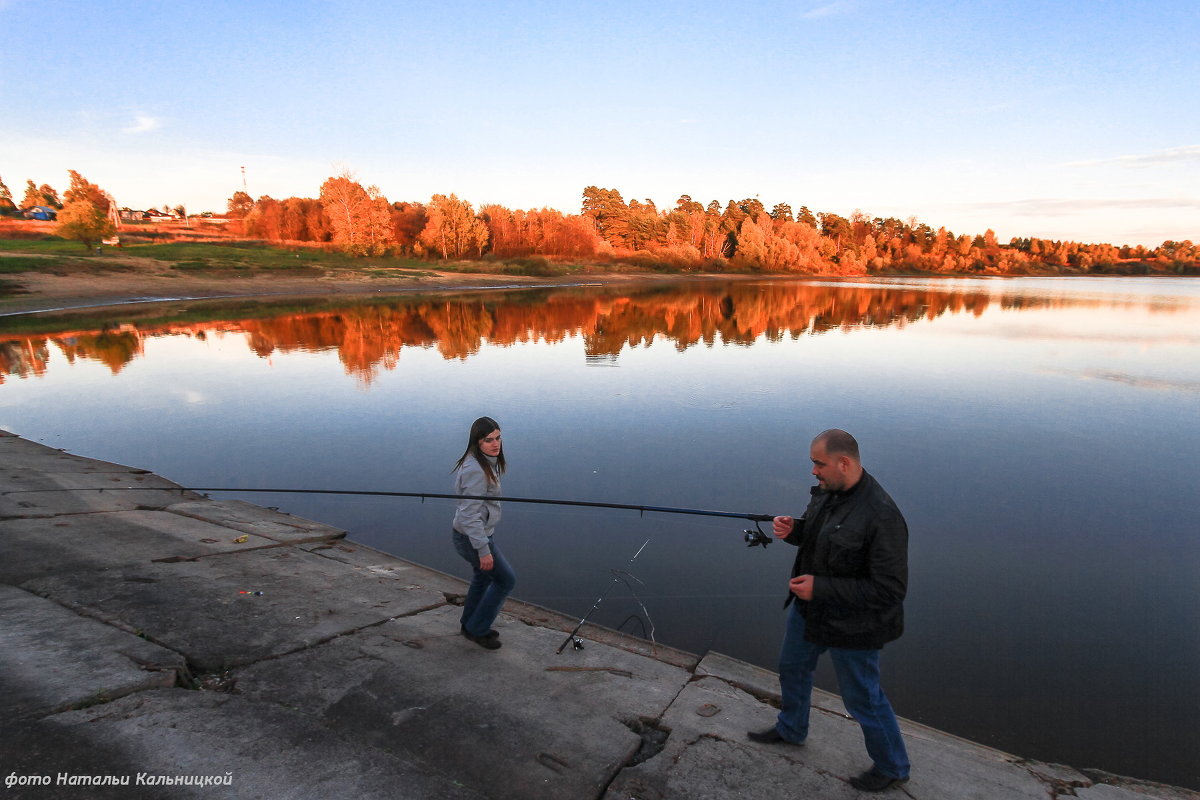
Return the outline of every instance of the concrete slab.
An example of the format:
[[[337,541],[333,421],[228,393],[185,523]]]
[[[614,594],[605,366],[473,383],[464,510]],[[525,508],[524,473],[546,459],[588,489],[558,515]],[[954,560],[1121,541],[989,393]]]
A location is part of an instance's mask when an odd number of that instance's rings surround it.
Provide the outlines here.
[[[163,511],[128,511],[62,515],[49,519],[20,519],[0,521],[0,542],[9,556],[0,562],[0,581],[15,584],[50,575],[79,571],[97,571],[166,559],[195,557],[276,545],[273,541]],[[246,542],[237,542],[244,535]]]
[[[300,649],[395,617],[444,604],[443,594],[413,587],[402,578],[374,574],[284,545],[240,553],[212,556],[193,561],[129,565],[102,571],[64,573],[25,582],[25,588],[109,623],[133,631],[184,655],[197,671],[221,670]]]
[[[200,497],[174,483],[145,470],[77,456],[0,431],[0,519],[24,518],[144,508],[158,508],[185,500],[193,500]]]
[[[32,800],[100,800],[217,798],[236,800],[287,798],[293,800],[428,798],[432,800],[480,800],[488,796],[465,787],[451,775],[434,774],[418,763],[349,741],[302,713],[221,693],[160,689],[127,697],[112,703],[0,728],[0,741],[4,741],[4,776],[49,776],[51,786],[21,786],[5,791],[4,796]],[[141,782],[180,778],[227,778],[230,785],[176,786],[137,785]],[[53,785],[60,773],[72,780],[114,778],[127,780],[128,786]]]
[[[767,699],[775,703],[780,703],[779,677],[776,673],[715,652],[708,652],[696,667],[695,674],[698,678],[710,676],[718,678],[760,699]]]
[[[913,767],[912,777],[904,789],[917,800],[991,800],[998,798],[1041,800],[1054,794],[1055,782],[1041,779],[1029,771],[1013,756],[920,726],[915,726],[902,720],[901,727]]]
[[[767,729],[774,721],[776,710],[736,687],[710,676],[687,685],[660,722],[670,734],[661,753],[621,773],[604,796],[609,800],[636,796],[642,800],[693,797],[715,800],[732,800],[750,795],[761,798],[819,797],[823,799],[858,796],[846,781],[869,766],[857,725],[836,714],[813,709],[809,741],[804,746],[755,744],[747,739],[746,731]]]
[[[28,470],[39,473],[52,474],[65,472],[151,474],[146,470],[102,461],[71,454],[63,450],[40,444],[20,437],[5,431],[0,431],[0,462],[6,470]]]
[[[487,652],[459,635],[459,608],[447,606],[405,618],[295,654],[234,671],[240,696],[263,702],[275,702],[312,716],[324,725],[361,744],[412,758],[493,798],[597,798],[627,759],[641,747],[640,724],[659,717],[691,676],[684,670],[643,656],[599,644],[554,655],[562,634],[501,616],[497,625],[504,647]]]
[[[371,574],[394,577],[420,587],[439,592],[449,596],[464,596],[468,585],[464,579],[408,561],[349,539],[299,544],[298,548],[337,562],[351,566]]]
[[[116,472],[70,472],[40,473],[19,469],[1,469],[0,474],[0,493],[60,491],[155,489],[170,489],[176,492],[185,491],[179,485],[151,473],[140,471]]]
[[[320,543],[343,538],[347,534],[343,530],[237,500],[198,500],[170,505],[165,510],[228,528],[259,536],[273,541],[290,544]]]
[[[42,715],[86,704],[104,702],[143,690],[173,686],[186,667],[182,656],[123,631],[79,615],[55,603],[12,586],[0,585],[0,718],[11,719]],[[88,653],[86,660],[78,658],[79,653]]]
[[[180,491],[135,489],[128,491],[34,491],[12,492],[0,496],[0,519],[43,518],[72,514],[83,514],[144,509],[159,509],[181,500]]]
[[[402,559],[348,539],[335,542],[299,545],[302,549],[377,573],[403,575],[415,585],[444,593],[449,601],[460,605],[468,585],[462,578]],[[622,649],[692,671],[701,660],[698,655],[587,622],[578,632],[586,647],[594,642]],[[580,619],[545,607],[510,597],[505,603],[505,612],[525,623],[561,632],[560,645],[565,640],[566,634],[575,629]]]

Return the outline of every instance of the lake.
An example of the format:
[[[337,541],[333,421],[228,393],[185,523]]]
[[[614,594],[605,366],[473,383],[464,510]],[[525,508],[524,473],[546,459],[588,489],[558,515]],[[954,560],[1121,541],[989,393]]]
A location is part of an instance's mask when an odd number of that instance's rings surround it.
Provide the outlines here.
[[[0,428],[83,455],[150,469],[187,486],[451,492],[450,469],[465,447],[469,422],[485,413],[501,422],[509,467],[505,495],[776,514],[800,514],[809,492],[809,440],[824,428],[843,427],[860,440],[865,466],[897,500],[911,531],[907,634],[883,651],[884,684],[898,714],[1022,756],[1200,788],[1200,746],[1194,732],[1200,707],[1200,547],[1196,521],[1200,516],[1200,280],[1077,277],[993,279],[713,280],[359,298],[140,304],[102,315],[96,311],[0,317]],[[613,585],[592,620],[693,652],[716,650],[774,670],[793,547],[746,548],[744,520],[509,503],[497,537],[519,575],[515,596],[580,617]],[[468,575],[449,543],[450,500],[222,493],[346,528],[359,541],[453,574]],[[836,692],[832,670],[824,662],[817,685]],[[639,581],[615,582],[613,570],[625,570]]]

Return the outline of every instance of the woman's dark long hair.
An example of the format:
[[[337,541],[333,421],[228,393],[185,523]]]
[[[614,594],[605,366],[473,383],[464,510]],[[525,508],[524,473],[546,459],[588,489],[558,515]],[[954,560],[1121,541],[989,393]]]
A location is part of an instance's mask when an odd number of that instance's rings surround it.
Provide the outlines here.
[[[497,422],[489,417],[480,417],[473,422],[470,431],[468,445],[462,456],[457,461],[452,471],[458,470],[469,456],[473,456],[483,469],[489,483],[498,483],[498,477],[505,472],[506,464],[502,441],[500,451],[497,458],[495,472],[488,459],[479,448],[479,441],[501,428]]]

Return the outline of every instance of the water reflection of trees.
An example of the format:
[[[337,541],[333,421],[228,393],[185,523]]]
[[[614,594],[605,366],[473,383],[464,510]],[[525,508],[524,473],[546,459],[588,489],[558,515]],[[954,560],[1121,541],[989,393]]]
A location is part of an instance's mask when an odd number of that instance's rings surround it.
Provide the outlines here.
[[[53,344],[71,362],[82,358],[103,363],[115,373],[143,352],[145,338],[182,334],[202,339],[212,335],[244,335],[252,351],[261,357],[290,352],[336,351],[347,372],[369,382],[378,371],[395,368],[404,347],[435,348],[446,359],[465,359],[486,344],[505,346],[534,341],[559,342],[578,335],[588,358],[614,357],[626,346],[644,346],[655,340],[671,341],[678,350],[721,343],[750,344],[762,338],[772,341],[838,329],[899,326],[949,313],[981,314],[994,302],[1008,308],[1052,307],[1081,304],[1077,299],[994,295],[984,291],[945,291],[935,287],[873,287],[785,282],[764,284],[737,282],[616,291],[573,289],[410,298],[386,303],[361,303],[323,310],[187,323],[126,324],[110,329],[27,336],[0,342],[0,380],[9,375],[24,377],[44,374]]]

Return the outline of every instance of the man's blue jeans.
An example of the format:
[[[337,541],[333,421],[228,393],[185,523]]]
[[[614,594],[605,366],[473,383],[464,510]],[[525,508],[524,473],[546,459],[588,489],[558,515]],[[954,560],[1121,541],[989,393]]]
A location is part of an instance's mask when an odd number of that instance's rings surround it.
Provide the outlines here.
[[[909,778],[910,763],[894,712],[881,687],[879,667],[880,650],[830,648],[805,641],[805,619],[794,603],[789,606],[788,622],[780,657],[779,669],[782,705],[775,728],[785,740],[800,743],[808,736],[813,674],[820,655],[828,650],[834,665],[843,702],[848,712],[861,725],[867,751],[877,771],[888,777],[902,779]]]
[[[515,585],[516,576],[494,541],[489,544],[493,560],[493,569],[489,571],[480,570],[480,559],[468,536],[453,530],[453,541],[457,552],[473,567],[473,576],[466,596],[460,621],[467,633],[473,636],[483,636],[488,633],[504,601]]]

